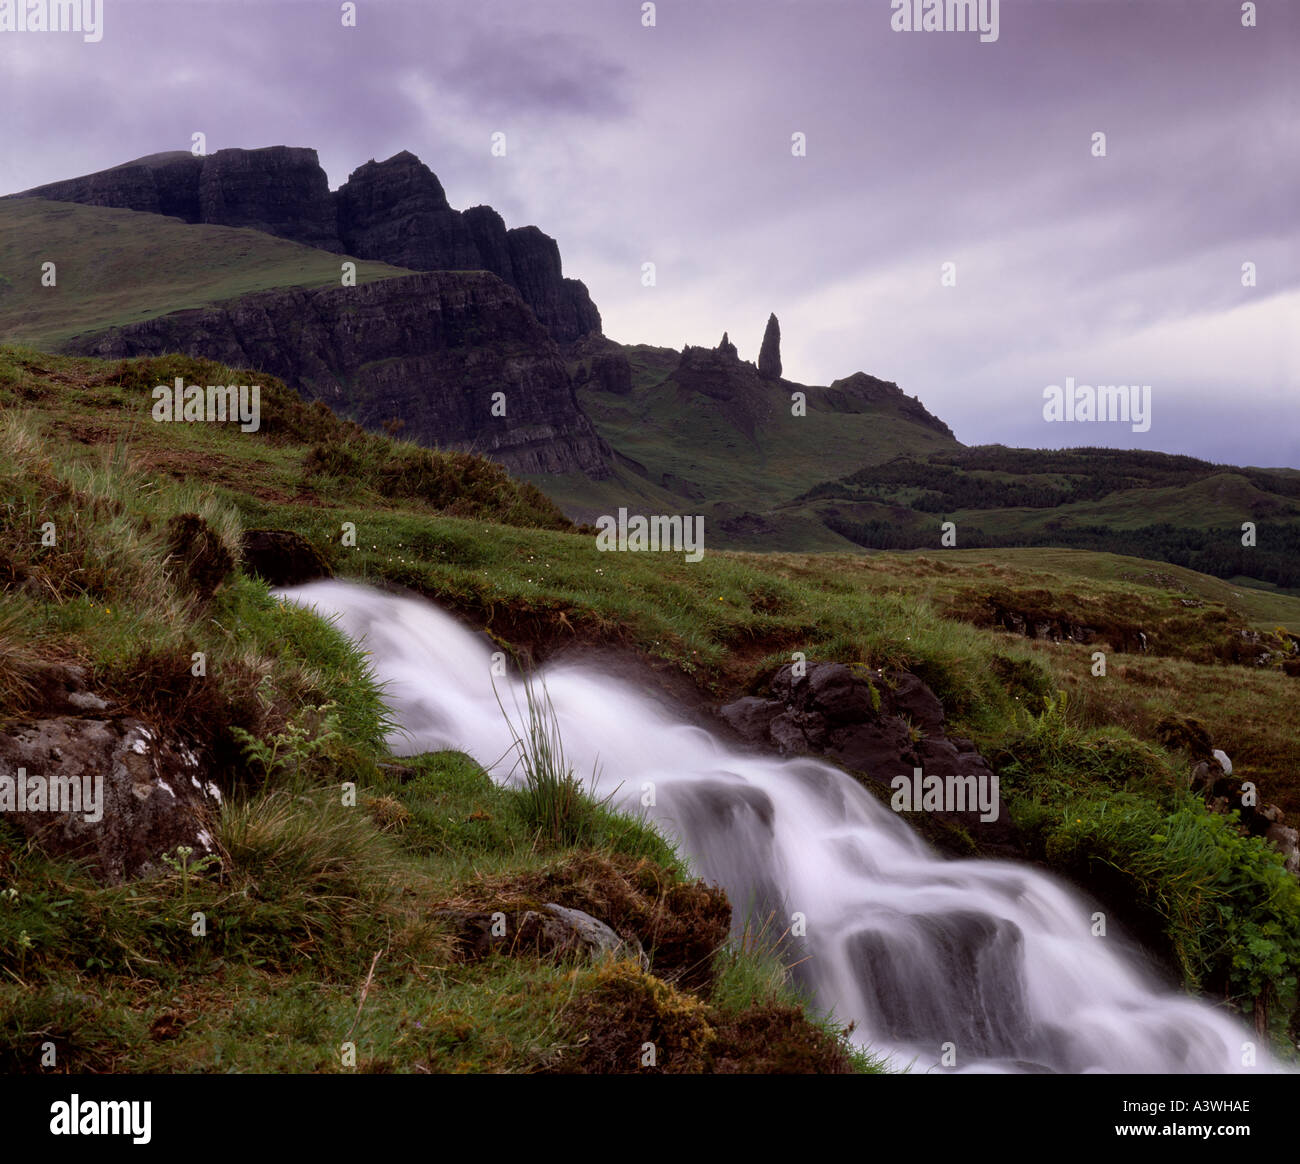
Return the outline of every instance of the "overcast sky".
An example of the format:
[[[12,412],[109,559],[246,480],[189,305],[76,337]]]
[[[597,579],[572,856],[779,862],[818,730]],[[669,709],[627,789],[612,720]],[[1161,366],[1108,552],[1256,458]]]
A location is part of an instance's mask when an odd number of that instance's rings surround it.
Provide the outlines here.
[[[194,131],[206,133],[208,147],[314,146],[335,188],[361,163],[411,149],[439,175],[455,208],[491,203],[512,227],[534,223],[559,240],[566,273],[587,282],[611,339],[667,345],[716,344],[725,328],[746,358],[755,360],[768,312],[780,316],[786,377],[817,384],[864,369],[916,395],[967,443],[1140,446],[1254,465],[1300,465],[1300,4],[1258,0],[1258,28],[1242,28],[1239,0],[1001,0],[996,42],[968,32],[894,32],[890,0],[658,0],[654,27],[644,27],[641,0],[439,0],[413,5],[358,0],[357,28],[345,28],[332,0],[154,3],[104,0],[103,38],[0,31],[0,192],[15,191],[166,149],[188,149]],[[1043,388],[1070,377],[1080,384],[1151,384],[1151,426],[1043,422]],[[492,133],[506,133],[506,157],[491,156]],[[1256,263],[1257,287],[1242,287],[1244,262]],[[956,263],[956,286],[941,286],[943,263]],[[1093,133],[1106,133],[1106,157],[1093,157]],[[656,264],[657,286],[641,285],[645,262]],[[792,155],[793,133],[806,134],[806,157]]]

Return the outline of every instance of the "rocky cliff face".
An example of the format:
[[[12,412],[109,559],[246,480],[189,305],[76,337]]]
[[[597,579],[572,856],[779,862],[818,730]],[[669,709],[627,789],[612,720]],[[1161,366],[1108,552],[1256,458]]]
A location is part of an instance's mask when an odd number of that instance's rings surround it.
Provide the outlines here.
[[[449,206],[442,185],[432,171],[411,153],[404,151],[384,163],[369,162],[352,173],[338,192],[338,233],[345,252],[363,258],[376,259],[416,270],[482,270],[484,265],[463,216]]]
[[[486,272],[438,272],[385,280],[349,288],[283,290],[249,295],[216,307],[179,312],[76,341],[73,350],[110,359],[177,351],[267,372],[370,428],[397,417],[405,421],[402,436],[425,444],[466,449],[489,455],[518,474],[581,472],[598,479],[609,475],[610,451],[579,407],[557,346],[515,290]],[[494,393],[504,393],[505,416],[493,415]]]
[[[200,222],[199,181],[205,159],[182,151],[147,156],[111,169],[39,187],[11,197],[34,197],[162,214],[181,218],[188,222]]]
[[[325,250],[341,251],[333,196],[315,150],[285,147],[252,151],[237,149],[221,150],[204,159],[199,175],[199,208],[201,222],[256,229]]]
[[[568,343],[601,330],[601,318],[583,282],[563,277],[558,244],[533,225],[509,230],[491,207],[476,207],[462,214],[449,206],[441,182],[414,154],[404,151],[382,162],[371,161],[355,170],[335,194],[330,192],[315,150],[277,146],[256,150],[226,149],[202,158],[183,152],[157,154],[105,171],[40,187],[9,197],[37,197],[170,215],[192,222],[252,228],[318,248],[418,270],[488,270],[516,289],[557,342]]]

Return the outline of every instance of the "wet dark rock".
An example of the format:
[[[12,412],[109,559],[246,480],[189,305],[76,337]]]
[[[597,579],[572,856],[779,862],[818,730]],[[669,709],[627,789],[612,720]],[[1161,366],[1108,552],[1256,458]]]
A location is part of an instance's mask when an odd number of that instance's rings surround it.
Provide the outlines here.
[[[320,578],[330,578],[333,572],[327,561],[310,541],[294,531],[270,529],[251,529],[244,532],[242,539],[243,564],[247,572],[261,578],[273,587],[297,586]]]
[[[950,1041],[961,1058],[1010,1056],[1033,1045],[1032,1026],[1025,1003],[1023,980],[1023,936],[1016,924],[974,911],[899,918],[894,923],[907,928],[907,939],[902,941],[893,929],[861,931],[850,936],[847,944],[859,969],[858,981],[884,1031],[896,1039],[939,1046]],[[936,1000],[946,1000],[946,1005],[936,1006]]]
[[[778,670],[770,681],[770,698],[747,697],[720,708],[720,715],[747,741],[790,755],[819,755],[888,789],[896,776],[911,777],[918,767],[926,777],[974,777],[982,782],[993,780],[992,769],[969,739],[947,737],[943,704],[920,678],[905,671],[869,671],[836,663],[808,662],[802,676],[789,663]],[[1005,807],[999,797],[997,820],[981,821],[978,811],[925,813],[948,825],[959,825],[995,852],[1018,850]]]

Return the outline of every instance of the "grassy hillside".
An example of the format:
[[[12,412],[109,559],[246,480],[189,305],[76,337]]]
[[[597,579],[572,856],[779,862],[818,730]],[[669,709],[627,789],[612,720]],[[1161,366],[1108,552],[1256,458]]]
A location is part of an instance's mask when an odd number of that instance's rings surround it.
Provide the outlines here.
[[[631,392],[619,395],[588,377],[577,390],[584,409],[619,456],[620,472],[607,482],[565,477],[535,479],[569,514],[588,521],[621,505],[657,512],[702,513],[715,545],[738,550],[812,552],[939,549],[940,522],[956,522],[958,545],[987,549],[1029,546],[1119,553],[1182,565],[1248,586],[1300,594],[1300,486],[1295,472],[1216,465],[1185,456],[1103,449],[1040,451],[992,446],[968,449],[917,418],[906,399],[886,393],[860,412],[837,409],[835,389],[809,388],[807,416],[792,416],[785,386],[748,384],[743,376],[721,377],[711,392],[698,391],[699,377],[681,383],[681,354],[671,349],[605,344],[601,352],[622,352],[631,366]],[[1257,545],[1241,545],[1243,521],[1257,524]],[[572,359],[571,370],[584,375],[591,352]]]
[[[1026,855],[1097,892],[1187,984],[1252,1013],[1284,1051],[1300,965],[1300,886],[1261,839],[1242,836],[1185,791],[1190,761],[1167,725],[1192,718],[1292,820],[1300,810],[1300,743],[1293,732],[1297,678],[1242,656],[1242,632],[1300,628],[1300,600],[1109,552],[1006,550],[886,554],[708,553],[695,565],[675,555],[601,553],[539,494],[477,458],[432,453],[357,430],[264,377],[263,429],[151,423],[148,388],[180,373],[199,382],[228,382],[235,373],[183,358],[105,363],[0,347],[0,431],[7,503],[0,513],[0,694],[9,715],[25,714],[23,672],[44,658],[80,662],[121,706],[185,732],[215,723],[229,796],[219,836],[230,861],[187,886],[179,876],[135,892],[106,889],[0,833],[0,877],[20,904],[0,917],[0,950],[15,972],[0,988],[4,1062],[30,1068],[31,1032],[51,1030],[79,1064],[116,1069],[331,1069],[351,1024],[370,1070],[584,1070],[579,1033],[628,1006],[679,1033],[687,1070],[738,1057],[756,1071],[781,1066],[755,1049],[736,1051],[743,1030],[764,1029],[764,1045],[813,1047],[815,1070],[853,1066],[833,1033],[795,1011],[783,971],[759,950],[721,946],[711,983],[687,983],[669,955],[648,974],[517,959],[458,962],[430,907],[453,900],[485,907],[537,900],[540,884],[562,885],[570,904],[622,901],[650,949],[664,932],[710,932],[710,908],[678,861],[648,830],[594,811],[578,840],[545,836],[515,795],[494,787],[471,760],[446,754],[393,764],[379,745],[384,713],[356,653],[313,618],[274,603],[262,585],[236,571],[204,603],[166,555],[167,518],[195,511],[236,551],[239,527],[274,526],[305,534],[342,575],[422,592],[506,644],[542,658],[564,646],[616,646],[634,653],[702,705],[760,689],[789,654],[915,671],[942,697],[955,733],[972,736],[996,765]],[[990,620],[999,603],[1033,621],[1048,617],[1094,628],[1094,643],[1025,638]],[[199,900],[231,921],[220,942],[197,949],[175,919],[179,900]],[[321,743],[269,766],[229,735],[237,726],[265,744],[298,732]],[[213,681],[200,704],[176,694],[193,650],[211,651]],[[363,789],[367,816],[341,819],[323,793],[348,773]],[[58,556],[43,553],[34,532],[48,518],[75,534]],[[358,546],[340,544],[342,522],[356,522]],[[687,887],[666,901],[649,883]],[[1091,669],[1097,649],[1109,657],[1104,678]]]
[[[154,214],[33,199],[0,200],[0,342],[23,343],[53,350],[77,334],[96,332],[180,310],[200,307],[257,291],[289,286],[320,287],[339,284],[342,256],[283,240],[256,230],[189,224]],[[357,279],[360,283],[411,273],[379,262],[357,261]],[[42,287],[42,264],[56,263],[56,287]]]
[[[910,419],[891,401],[862,412],[834,411],[822,396],[826,389],[810,388],[806,415],[792,415],[789,389],[769,383],[757,388],[740,377],[717,396],[676,379],[680,353],[671,349],[606,342],[601,350],[626,354],[632,369],[632,392],[616,396],[591,382],[578,385],[579,403],[618,454],[622,471],[614,481],[593,482],[583,478],[535,478],[536,482],[577,518],[587,520],[624,504],[657,506],[656,512],[685,512],[703,514],[717,544],[735,548],[798,550],[846,550],[854,544],[813,516],[787,513],[778,508],[804,490],[810,477],[850,472],[906,452],[918,455],[958,447],[954,439]],[[575,358],[569,366],[574,372],[586,362]]]
[[[1300,593],[1300,485],[1293,474],[1218,465],[1188,457],[1149,452],[1096,449],[1045,451],[990,446],[935,453],[923,458],[903,456],[812,487],[789,508],[816,518],[862,547],[891,549],[928,548],[938,545],[940,522],[954,521],[959,545],[986,548],[1021,545],[1071,547],[1155,558],[1228,579]],[[1243,526],[1247,521],[1255,526],[1255,545],[1243,545]]]

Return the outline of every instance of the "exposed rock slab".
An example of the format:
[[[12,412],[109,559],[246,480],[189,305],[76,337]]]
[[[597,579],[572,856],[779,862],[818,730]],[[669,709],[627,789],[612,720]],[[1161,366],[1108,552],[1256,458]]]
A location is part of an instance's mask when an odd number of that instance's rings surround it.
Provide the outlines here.
[[[29,786],[34,778],[44,791],[39,808],[30,792],[21,811],[17,801],[1,814],[51,855],[88,859],[96,875],[113,884],[162,871],[161,856],[184,844],[193,850],[193,861],[217,850],[212,833],[212,811],[221,801],[215,786],[207,783],[199,755],[182,745],[161,739],[157,730],[136,719],[80,718],[66,716],[36,720],[9,729],[0,739],[0,777],[19,778],[20,769]],[[77,800],[67,799],[75,786]]]

